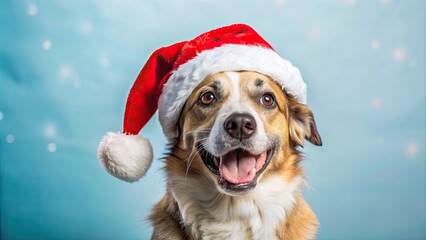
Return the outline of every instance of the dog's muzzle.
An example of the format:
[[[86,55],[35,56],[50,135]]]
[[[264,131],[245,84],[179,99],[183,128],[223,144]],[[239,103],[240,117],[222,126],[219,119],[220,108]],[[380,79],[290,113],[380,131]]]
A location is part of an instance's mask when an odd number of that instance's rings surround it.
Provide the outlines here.
[[[229,141],[226,143],[232,143],[228,151],[220,156],[216,156],[206,150],[202,143],[197,145],[198,152],[202,160],[208,169],[213,173],[219,176],[219,186],[226,191],[234,193],[243,192],[250,190],[256,186],[258,176],[265,170],[272,158],[275,148],[274,146],[266,149],[260,153],[253,153],[253,149],[249,149],[247,143],[255,134],[257,130],[256,120],[250,114],[244,113],[234,113],[225,119],[223,126],[225,136],[228,135],[227,137],[221,138],[221,141]]]

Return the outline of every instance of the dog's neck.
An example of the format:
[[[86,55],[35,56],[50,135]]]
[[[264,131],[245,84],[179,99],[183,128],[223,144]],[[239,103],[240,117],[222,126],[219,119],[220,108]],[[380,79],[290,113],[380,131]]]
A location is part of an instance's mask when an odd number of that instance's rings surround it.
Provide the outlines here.
[[[286,212],[291,210],[296,199],[295,198],[298,193],[303,180],[300,176],[295,178],[289,182],[285,181],[283,177],[278,175],[273,175],[259,182],[255,189],[246,194],[237,196],[231,196],[220,192],[213,181],[207,177],[201,178],[194,178],[190,176],[182,176],[174,174],[169,174],[168,179],[168,184],[174,199],[178,206],[183,224],[191,233],[195,239],[271,239],[275,234],[279,225],[285,222]]]

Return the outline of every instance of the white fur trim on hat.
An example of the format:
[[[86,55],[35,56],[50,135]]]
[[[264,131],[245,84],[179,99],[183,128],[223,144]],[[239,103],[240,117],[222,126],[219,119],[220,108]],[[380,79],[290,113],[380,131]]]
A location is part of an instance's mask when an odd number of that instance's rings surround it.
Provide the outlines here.
[[[295,67],[288,61],[280,57],[274,50],[258,46],[230,44],[204,51],[200,53],[194,58],[183,64],[176,70],[172,74],[165,85],[159,99],[159,119],[165,134],[171,142],[177,137],[176,126],[177,121],[183,106],[190,95],[195,88],[206,76],[220,72],[229,71],[248,70],[255,71],[268,76],[281,85],[284,91],[294,97],[301,103],[306,104],[307,92],[306,85],[302,78],[299,69]]]
[[[116,177],[127,182],[135,182],[145,175],[151,164],[153,159],[153,153],[151,143],[146,139],[137,135],[124,135],[126,134],[108,132],[100,142],[98,150],[98,158],[101,164],[107,172]]]

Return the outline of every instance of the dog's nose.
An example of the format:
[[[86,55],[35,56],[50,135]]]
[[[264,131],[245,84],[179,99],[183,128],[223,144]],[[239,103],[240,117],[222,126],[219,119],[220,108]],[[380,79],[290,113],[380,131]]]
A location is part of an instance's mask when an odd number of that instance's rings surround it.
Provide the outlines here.
[[[226,131],[231,137],[236,138],[240,140],[245,139],[251,137],[254,133],[256,129],[256,122],[255,120],[251,115],[247,114],[233,114],[227,118],[224,124],[224,127]]]

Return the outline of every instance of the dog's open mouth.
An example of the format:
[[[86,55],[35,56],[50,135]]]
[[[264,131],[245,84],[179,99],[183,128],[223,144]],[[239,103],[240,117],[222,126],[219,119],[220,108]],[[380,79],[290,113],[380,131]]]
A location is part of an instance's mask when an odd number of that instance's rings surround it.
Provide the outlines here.
[[[251,189],[256,186],[258,176],[265,170],[269,163],[274,152],[274,148],[263,151],[260,155],[255,155],[246,150],[240,149],[233,150],[219,157],[216,157],[206,151],[202,145],[198,145],[198,151],[204,163],[211,172],[220,176],[219,185],[224,189],[237,192],[246,191]]]

